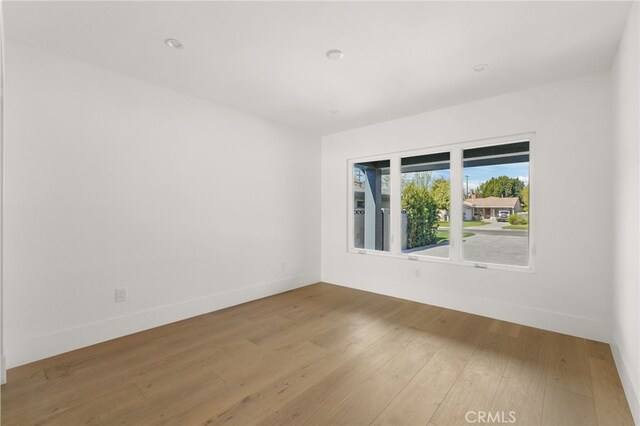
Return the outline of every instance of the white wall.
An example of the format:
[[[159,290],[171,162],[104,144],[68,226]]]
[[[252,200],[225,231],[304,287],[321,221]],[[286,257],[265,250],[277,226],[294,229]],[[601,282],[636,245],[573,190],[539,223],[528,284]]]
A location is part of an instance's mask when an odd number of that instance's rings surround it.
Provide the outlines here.
[[[2,296],[3,292],[2,273],[3,264],[2,241],[3,227],[2,223],[3,219],[3,179],[4,175],[3,171],[4,165],[3,155],[4,135],[4,52],[4,3],[0,0],[0,384],[6,383],[6,360],[4,350],[3,315],[3,307]]]
[[[319,240],[320,140],[264,120],[101,69],[9,41],[6,58],[6,92],[5,307],[6,352],[9,367],[129,333],[314,282],[319,280]],[[128,287],[129,301],[114,304],[115,287]]]
[[[637,1],[632,7],[612,70],[614,158],[613,189],[613,221],[615,225],[613,236],[613,271],[614,277],[612,315],[612,347],[616,362],[635,421],[640,425],[640,228],[638,224],[640,217],[640,175],[639,171],[640,155],[640,51],[639,9]]]
[[[611,150],[610,75],[605,72],[440,110],[324,137],[322,141],[322,277],[323,281],[419,301],[608,342],[610,334],[611,254]],[[456,265],[421,262],[371,255],[347,253],[347,159],[438,145],[518,134],[536,131],[533,189],[536,193],[534,225],[537,253],[534,273],[482,270]],[[421,278],[415,278],[415,268],[421,269]]]

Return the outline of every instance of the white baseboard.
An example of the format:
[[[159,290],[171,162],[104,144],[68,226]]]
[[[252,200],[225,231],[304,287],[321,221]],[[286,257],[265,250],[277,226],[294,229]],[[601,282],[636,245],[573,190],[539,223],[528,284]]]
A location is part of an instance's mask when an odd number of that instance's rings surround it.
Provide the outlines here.
[[[8,363],[7,368],[11,368],[56,355],[116,338],[214,311],[276,294],[318,282],[320,274],[305,274],[277,281],[255,285],[155,308],[59,331],[16,342],[8,342],[5,348]]]
[[[322,277],[322,281],[333,284],[437,306],[506,321],[607,343],[610,341],[610,322],[596,319],[565,314],[532,307],[512,304],[499,301],[412,285],[397,282],[391,283],[385,280],[378,280],[367,277],[365,281],[359,277],[352,277],[343,282]]]
[[[629,371],[624,357],[617,342],[615,334],[612,337],[611,347],[617,370],[620,377],[627,400],[635,423],[636,425],[640,425],[640,392],[638,388],[640,384],[636,383]]]

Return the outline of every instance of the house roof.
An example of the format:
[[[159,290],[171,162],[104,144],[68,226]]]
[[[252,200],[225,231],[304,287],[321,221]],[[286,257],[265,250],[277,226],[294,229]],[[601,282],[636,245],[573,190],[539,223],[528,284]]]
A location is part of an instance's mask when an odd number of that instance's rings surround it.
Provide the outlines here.
[[[485,198],[477,198],[473,199],[469,198],[464,201],[465,204],[472,207],[485,208],[514,208],[519,201],[517,197],[487,197]]]

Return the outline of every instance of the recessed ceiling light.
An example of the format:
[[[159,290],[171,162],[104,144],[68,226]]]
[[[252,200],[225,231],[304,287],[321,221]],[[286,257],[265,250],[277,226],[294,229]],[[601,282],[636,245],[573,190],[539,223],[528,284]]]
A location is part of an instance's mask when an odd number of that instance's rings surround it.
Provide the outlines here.
[[[344,54],[341,50],[337,49],[331,49],[326,52],[326,57],[331,60],[339,60],[343,58]]]
[[[184,44],[179,40],[175,39],[166,39],[165,42],[166,45],[172,48],[179,49],[180,49],[184,48]]]
[[[481,72],[486,70],[490,67],[489,66],[488,64],[478,64],[472,68],[474,72]]]

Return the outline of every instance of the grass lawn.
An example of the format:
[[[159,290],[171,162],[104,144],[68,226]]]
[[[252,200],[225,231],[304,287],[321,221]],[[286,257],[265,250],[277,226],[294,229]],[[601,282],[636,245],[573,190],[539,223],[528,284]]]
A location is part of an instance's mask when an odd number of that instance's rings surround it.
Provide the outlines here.
[[[464,221],[463,223],[463,227],[467,227],[480,226],[489,224],[489,222],[481,221]],[[440,225],[438,226],[449,227],[449,222],[441,221],[437,223]]]
[[[502,229],[506,229],[523,230],[527,230],[529,229],[528,224],[526,225],[510,225],[502,227]]]
[[[437,236],[437,242],[435,243],[440,243],[449,240],[449,232],[438,231]],[[463,238],[469,237],[475,235],[474,233],[470,232],[464,232],[463,234]]]

